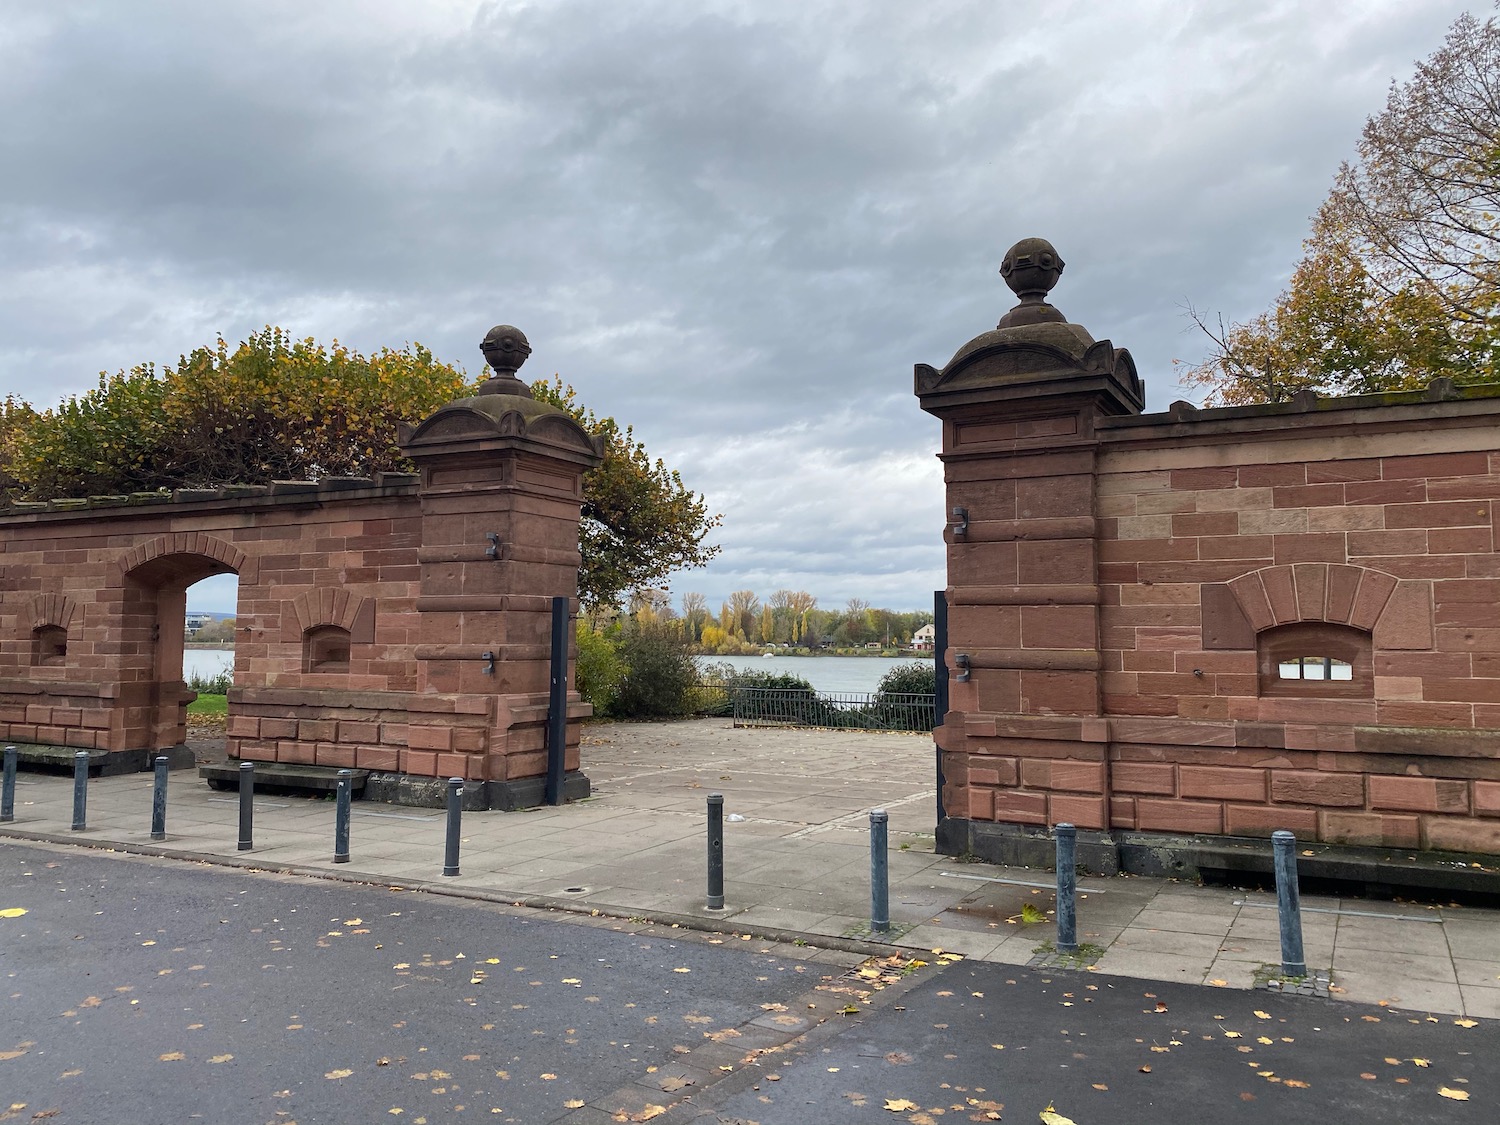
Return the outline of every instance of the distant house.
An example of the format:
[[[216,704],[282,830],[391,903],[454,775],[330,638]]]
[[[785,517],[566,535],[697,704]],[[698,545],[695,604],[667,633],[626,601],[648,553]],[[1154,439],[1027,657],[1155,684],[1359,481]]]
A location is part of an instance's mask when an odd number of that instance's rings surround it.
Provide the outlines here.
[[[186,613],[184,617],[185,633],[191,634],[197,631],[214,620],[214,614],[206,612],[195,611]]]
[[[914,632],[910,647],[914,650],[921,651],[931,651],[935,644],[935,626],[931,624],[926,624]]]

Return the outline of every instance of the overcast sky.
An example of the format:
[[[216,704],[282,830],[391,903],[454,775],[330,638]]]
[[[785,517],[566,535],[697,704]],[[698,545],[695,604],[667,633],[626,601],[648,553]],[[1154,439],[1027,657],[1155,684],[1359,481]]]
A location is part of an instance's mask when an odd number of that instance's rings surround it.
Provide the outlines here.
[[[913,362],[942,363],[1014,303],[996,272],[1006,247],[1025,235],[1051,238],[1068,265],[1052,300],[1073,320],[1134,353],[1154,411],[1181,397],[1171,361],[1202,356],[1184,304],[1243,319],[1267,307],[1287,280],[1313,212],[1389,86],[1435,49],[1460,10],[1487,16],[1489,4],[1420,0],[1018,2],[1014,0],[477,3],[472,0],[97,0],[2,0],[0,31],[0,389],[47,406],[141,360],[169,361],[220,333],[233,343],[267,323],[367,350],[414,341],[477,372],[479,339],[496,322],[520,325],[535,349],[522,377],[563,376],[595,411],[625,421],[724,516],[719,560],[671,581],[716,603],[734,589],[805,588],[830,607],[856,596],[894,608],[924,608],[944,582],[939,428],[911,396]]]

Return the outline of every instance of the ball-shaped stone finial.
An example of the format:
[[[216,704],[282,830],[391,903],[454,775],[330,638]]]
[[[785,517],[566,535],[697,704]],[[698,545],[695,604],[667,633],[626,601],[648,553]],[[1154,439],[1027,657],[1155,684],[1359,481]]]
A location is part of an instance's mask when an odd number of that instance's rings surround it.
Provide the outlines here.
[[[479,388],[479,394],[508,394],[531,398],[530,388],[516,377],[516,372],[525,362],[532,351],[525,334],[512,325],[498,325],[487,333],[480,346],[486,361],[495,374]]]
[[[1031,323],[1066,322],[1065,315],[1046,302],[1047,295],[1056,284],[1066,264],[1048,240],[1034,237],[1021,240],[1009,249],[1002,260],[1000,272],[1006,283],[1020,299],[1020,303],[1002,318],[999,327],[1012,327]]]

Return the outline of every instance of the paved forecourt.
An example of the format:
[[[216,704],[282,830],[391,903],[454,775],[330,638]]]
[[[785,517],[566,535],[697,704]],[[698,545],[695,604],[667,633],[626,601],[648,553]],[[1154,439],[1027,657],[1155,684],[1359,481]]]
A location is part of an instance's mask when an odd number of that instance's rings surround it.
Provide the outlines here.
[[[518,813],[474,812],[464,814],[460,876],[443,878],[444,812],[358,801],[353,804],[351,863],[333,865],[333,801],[261,793],[255,800],[254,850],[237,851],[237,794],[210,790],[193,775],[172,776],[165,843],[150,842],[151,775],[98,778],[89,784],[87,829],[71,832],[72,784],[70,777],[24,773],[18,779],[15,823],[0,826],[1,834],[186,856],[493,897],[537,905],[761,934],[813,944],[888,942],[902,948],[941,948],[986,961],[1024,964],[1046,955],[1053,932],[1051,873],[963,862],[933,853],[935,802],[932,743],[924,735],[735,728],[723,719],[667,723],[593,723],[584,732],[583,759],[596,794],[585,802]],[[1335,996],[1401,1008],[1500,1019],[1500,911],[1303,896],[1308,969],[1331,977]],[[1134,877],[1080,880],[1079,939],[1100,973],[1248,989],[1280,963],[1273,895]],[[888,810],[891,932],[870,934],[868,812]],[[725,910],[706,909],[706,797],[725,794]]]

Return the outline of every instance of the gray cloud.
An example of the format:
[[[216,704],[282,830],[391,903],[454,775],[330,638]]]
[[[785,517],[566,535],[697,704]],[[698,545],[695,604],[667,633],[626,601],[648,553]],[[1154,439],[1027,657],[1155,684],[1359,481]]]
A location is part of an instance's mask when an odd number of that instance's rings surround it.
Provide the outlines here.
[[[494,321],[520,323],[537,348],[526,374],[562,373],[596,410],[622,418],[725,513],[723,558],[708,572],[678,576],[676,590],[807,587],[831,605],[853,595],[897,606],[923,606],[942,579],[937,428],[909,395],[912,362],[941,363],[1010,304],[994,270],[1009,243],[1031,233],[1051,237],[1070,264],[1055,300],[1074,319],[1134,352],[1157,410],[1177,396],[1170,360],[1202,354],[1180,313],[1184,300],[1242,318],[1268,305],[1291,270],[1310,215],[1389,83],[1435,47],[1463,4],[1446,0],[1242,5],[1137,0],[1112,4],[878,3],[221,3],[24,1],[7,5],[0,38],[0,388],[43,403],[89,387],[98,371],[171,358],[220,332],[235,340],[266,323],[368,349],[415,340],[475,369],[478,339]]]

